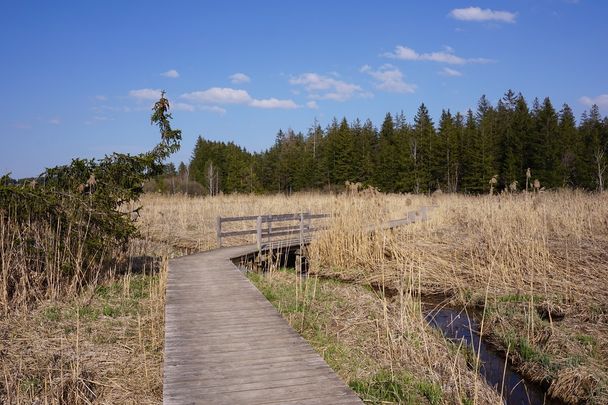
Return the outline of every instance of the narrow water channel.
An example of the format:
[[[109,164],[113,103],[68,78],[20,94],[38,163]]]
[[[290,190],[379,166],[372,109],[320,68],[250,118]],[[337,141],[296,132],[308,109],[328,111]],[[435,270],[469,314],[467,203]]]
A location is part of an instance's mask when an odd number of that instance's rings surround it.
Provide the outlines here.
[[[555,400],[546,396],[546,391],[539,385],[526,382],[522,375],[515,371],[505,359],[485,343],[478,335],[479,325],[473,316],[469,317],[465,311],[442,307],[434,307],[426,312],[426,318],[430,325],[442,331],[445,337],[457,343],[461,341],[477,353],[479,347],[480,368],[479,372],[489,384],[502,394],[505,404],[510,405],[562,405],[563,402]]]

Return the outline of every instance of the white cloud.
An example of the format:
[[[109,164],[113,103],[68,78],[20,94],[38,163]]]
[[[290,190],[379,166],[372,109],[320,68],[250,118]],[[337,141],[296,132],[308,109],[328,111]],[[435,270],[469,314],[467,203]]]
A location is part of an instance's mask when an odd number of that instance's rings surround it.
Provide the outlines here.
[[[594,105],[594,104],[603,109],[608,109],[608,94],[602,94],[595,97],[584,96],[579,99],[579,102],[584,105],[588,107],[590,107]]]
[[[403,79],[403,75],[401,71],[393,65],[385,64],[377,70],[374,70],[368,65],[363,66],[360,71],[369,75],[375,79],[377,89],[389,92],[402,93],[414,93],[417,85],[406,83]]]
[[[196,102],[206,104],[247,104],[251,102],[252,98],[247,91],[238,89],[214,87],[207,90],[194,92],[183,94],[179,97],[181,97],[192,102]]]
[[[180,76],[178,71],[174,69],[172,69],[165,72],[161,73],[161,77],[162,76],[169,78],[179,78]]]
[[[141,101],[157,100],[160,99],[161,93],[161,89],[153,89],[146,88],[142,89],[134,90],[129,91],[129,96]]]
[[[417,53],[414,49],[404,46],[398,45],[393,52],[389,52],[382,55],[393,59],[415,61],[432,61],[442,63],[461,65],[469,63],[488,63],[493,61],[485,58],[464,58],[456,55],[452,47],[445,47],[446,50],[428,53]]]
[[[103,95],[96,95],[94,98],[99,101],[107,101],[107,97]]]
[[[473,21],[477,22],[490,21],[495,21],[511,23],[515,23],[517,14],[512,12],[487,9],[482,9],[479,7],[469,7],[467,8],[453,9],[449,14],[449,16],[455,19],[463,21]]]
[[[294,109],[299,107],[293,100],[287,99],[282,100],[274,98],[270,98],[268,99],[255,99],[251,101],[250,106],[258,108],[271,109]]]
[[[176,110],[182,111],[186,111],[191,112],[195,111],[195,106],[191,105],[191,104],[179,102],[176,102],[171,104],[171,107]]]
[[[306,103],[306,107],[310,109],[318,109],[319,107],[316,101],[312,100]]]
[[[229,77],[229,78],[233,84],[236,84],[247,83],[251,81],[250,77],[243,73],[238,72],[230,76]]]
[[[61,123],[61,119],[57,117],[52,117],[48,122],[53,125],[60,125]]]
[[[220,115],[224,115],[226,112],[226,110],[225,109],[218,106],[201,106],[200,109],[204,111],[207,111],[216,113]]]
[[[458,77],[462,76],[462,72],[459,71],[451,68],[445,67],[439,72],[439,73],[444,76],[453,77]]]
[[[314,73],[304,73],[289,80],[290,84],[303,86],[311,98],[316,99],[325,99],[337,101],[345,101],[357,95],[366,95],[363,92],[361,87],[355,84],[349,83],[336,79]]]
[[[191,102],[205,105],[230,104],[236,104],[247,105],[251,107],[269,109],[293,109],[299,107],[293,100],[272,98],[264,99],[256,99],[250,96],[247,91],[239,89],[214,87],[207,90],[194,92],[183,94],[180,97]],[[214,112],[225,113],[225,110],[215,106]],[[209,110],[210,106],[205,109]]]

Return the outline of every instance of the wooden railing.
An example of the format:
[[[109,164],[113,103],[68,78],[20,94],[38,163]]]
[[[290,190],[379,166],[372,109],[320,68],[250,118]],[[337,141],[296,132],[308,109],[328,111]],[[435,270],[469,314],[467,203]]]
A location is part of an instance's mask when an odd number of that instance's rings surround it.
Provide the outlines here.
[[[308,213],[301,213],[269,215],[230,217],[217,217],[217,224],[216,228],[217,234],[218,246],[222,247],[223,238],[239,236],[256,235],[256,243],[259,251],[265,243],[269,245],[274,242],[279,242],[282,236],[285,240],[299,240],[301,245],[309,242],[312,233],[321,229],[325,229],[327,226],[318,224],[313,227],[312,220],[329,218],[330,214],[313,214]],[[227,230],[223,229],[223,224],[234,222],[251,222],[255,221],[255,229],[233,230]]]
[[[271,249],[274,243],[278,245],[282,242],[289,242],[290,246],[298,243],[302,245],[310,242],[312,233],[327,228],[327,224],[318,224],[312,225],[312,220],[329,218],[330,214],[293,213],[295,214],[287,214],[233,217],[217,217],[217,227],[216,225],[218,247],[222,247],[223,239],[229,237],[256,235],[256,243],[259,251],[264,246]],[[423,206],[416,210],[407,212],[404,218],[392,220],[384,223],[368,225],[365,229],[368,233],[385,229],[393,229],[405,225],[428,220],[428,211],[436,206]],[[255,228],[240,230],[225,230],[223,225],[227,223],[240,222],[248,222],[255,222]],[[288,237],[283,239],[280,237]]]

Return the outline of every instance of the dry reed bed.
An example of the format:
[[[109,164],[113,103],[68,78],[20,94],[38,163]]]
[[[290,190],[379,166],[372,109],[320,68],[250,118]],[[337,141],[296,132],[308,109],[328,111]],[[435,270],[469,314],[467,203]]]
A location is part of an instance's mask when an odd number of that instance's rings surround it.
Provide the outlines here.
[[[343,195],[333,195],[314,193],[298,193],[291,196],[281,195],[254,195],[244,194],[222,195],[211,197],[190,197],[182,195],[165,196],[158,194],[145,194],[139,203],[143,206],[138,225],[144,239],[161,241],[178,248],[183,248],[195,251],[203,251],[218,247],[215,230],[217,217],[309,212],[314,213],[333,213],[338,217],[344,209],[344,204],[351,204],[366,212],[365,217],[357,216],[343,220],[374,223],[387,218],[403,218],[408,210],[418,205],[428,204],[430,200],[419,196],[411,196],[405,199],[401,196],[376,194],[372,191],[365,191],[356,198],[348,198]],[[227,224],[230,230],[245,229],[253,229],[256,221]],[[254,238],[234,237],[226,241],[226,245],[237,245],[252,242]]]
[[[361,226],[347,221],[337,222],[335,227],[311,245],[312,269],[322,274],[364,284],[384,285],[416,296],[443,293],[456,304],[470,304],[486,308],[485,326],[490,338],[505,350],[528,376],[539,381],[552,381],[550,393],[572,403],[588,400],[597,403],[608,403],[606,388],[608,381],[608,294],[604,281],[608,275],[608,196],[566,191],[553,193],[470,197],[449,195],[437,197],[439,207],[431,214],[431,221],[369,236],[361,232]],[[363,212],[347,212],[349,205],[345,204],[342,216],[353,217]]]
[[[215,217],[310,211],[333,213],[331,230],[322,234],[310,248],[313,272],[365,284],[384,285],[400,293],[401,301],[386,303],[387,320],[383,329],[389,343],[377,350],[391,351],[391,362],[406,362],[416,358],[422,372],[440,380],[461,379],[467,373],[458,355],[445,361],[446,346],[422,319],[419,296],[439,292],[449,295],[455,303],[477,304],[486,308],[485,326],[498,345],[512,343],[509,352],[528,374],[539,379],[549,376],[553,381],[551,392],[566,399],[593,397],[595,403],[607,403],[608,394],[601,389],[606,386],[608,294],[603,285],[608,271],[608,203],[606,196],[569,192],[494,197],[436,196],[437,206],[428,222],[370,235],[362,231],[366,225],[403,217],[408,210],[433,203],[429,197],[388,195],[368,192],[342,195],[299,194],[292,196],[255,196],[245,195],[198,197],[145,195],[140,203],[144,206],[139,224],[143,240],[134,242],[131,258],[167,257],[216,247]],[[106,298],[96,296],[90,291],[44,303],[29,316],[17,311],[8,314],[0,324],[1,397],[19,391],[6,402],[29,403],[37,397],[50,403],[91,401],[85,391],[92,387],[96,394],[94,402],[159,402],[161,385],[163,278],[161,271],[141,298],[139,315],[130,313],[120,330],[101,321],[110,332],[99,336],[122,336],[118,342],[104,344],[94,340],[96,323],[81,324],[68,316],[73,307],[95,306],[102,312]],[[5,280],[11,259],[10,249],[2,255],[2,273]],[[524,341],[532,350],[532,358],[516,353]],[[61,318],[48,317],[46,306],[59,307]],[[123,276],[98,281],[102,286],[123,282]],[[548,322],[538,318],[543,309],[556,317]],[[45,240],[43,231],[40,240],[53,250],[52,236]],[[477,378],[453,386],[478,385]],[[228,244],[240,244],[247,240],[234,238]],[[100,351],[109,351],[101,363]],[[5,227],[1,236],[5,238],[10,234]],[[448,375],[440,370],[450,364]],[[561,312],[566,315],[563,320],[556,319]],[[451,393],[455,388],[443,387]]]
[[[409,403],[424,404],[457,404],[470,403],[485,404],[500,403],[499,395],[473,370],[466,365],[465,348],[454,346],[430,328],[420,314],[420,307],[411,296],[403,295],[392,301],[369,289],[353,284],[338,283],[312,277],[303,280],[293,273],[279,271],[270,273],[263,277],[254,277],[255,282],[267,295],[292,326],[308,340],[346,382],[373,380],[375,376],[384,371],[401,383],[410,386]],[[427,398],[411,386],[429,385],[440,388]]]
[[[162,401],[162,352],[164,344],[164,301],[168,248],[147,242],[133,241],[126,254],[129,258],[126,269],[113,269],[127,273],[109,274],[86,286],[81,291],[65,290],[63,295],[46,298],[42,297],[34,304],[13,306],[0,321],[0,403],[13,404],[81,404],[98,403],[155,404]]]

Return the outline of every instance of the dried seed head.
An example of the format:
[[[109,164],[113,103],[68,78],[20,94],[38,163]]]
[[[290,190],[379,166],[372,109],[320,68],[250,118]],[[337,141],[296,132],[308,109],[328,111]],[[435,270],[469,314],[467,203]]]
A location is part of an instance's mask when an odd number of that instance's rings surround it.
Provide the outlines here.
[[[80,193],[84,192],[85,186],[84,184],[80,184],[77,188],[77,191]]]
[[[535,179],[533,185],[535,189],[540,189],[540,181],[537,179]]]
[[[97,183],[96,179],[95,178],[94,174],[91,174],[86,184],[90,187],[96,185]]]

